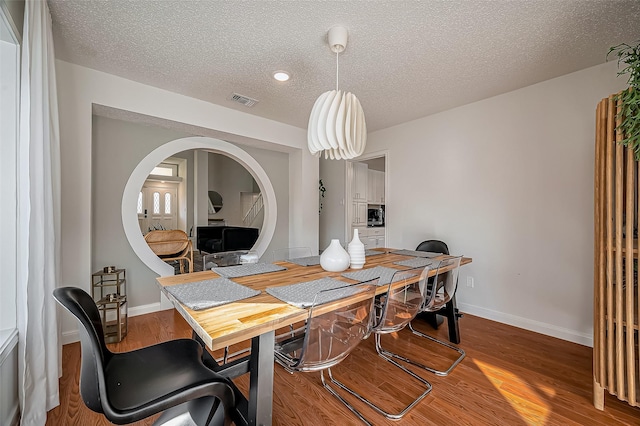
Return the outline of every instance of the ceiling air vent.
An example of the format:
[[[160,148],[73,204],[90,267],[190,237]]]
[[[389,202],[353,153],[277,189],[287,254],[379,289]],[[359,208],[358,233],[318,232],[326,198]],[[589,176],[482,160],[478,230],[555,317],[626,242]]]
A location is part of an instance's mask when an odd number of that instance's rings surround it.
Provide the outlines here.
[[[233,93],[231,97],[231,100],[235,101],[248,107],[252,107],[253,106],[260,101],[250,98],[246,96],[235,93]]]

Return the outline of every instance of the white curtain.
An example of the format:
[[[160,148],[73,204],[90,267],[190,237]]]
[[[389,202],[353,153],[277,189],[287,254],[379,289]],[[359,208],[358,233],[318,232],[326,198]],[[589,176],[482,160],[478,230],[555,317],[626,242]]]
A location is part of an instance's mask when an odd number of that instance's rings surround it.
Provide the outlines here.
[[[20,127],[18,166],[18,256],[17,320],[19,335],[19,393],[21,409],[21,421],[23,425],[45,425],[47,411],[59,404],[58,385],[61,369],[60,331],[57,319],[57,307],[51,293],[59,282],[60,226],[60,187],[59,134],[51,17],[45,0],[26,0],[25,5],[21,66]]]

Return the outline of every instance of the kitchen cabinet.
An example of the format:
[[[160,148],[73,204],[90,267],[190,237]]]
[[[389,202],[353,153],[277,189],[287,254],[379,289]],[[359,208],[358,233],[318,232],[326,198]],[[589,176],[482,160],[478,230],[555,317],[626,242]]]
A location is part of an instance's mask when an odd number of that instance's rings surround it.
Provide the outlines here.
[[[385,172],[374,170],[368,170],[368,183],[367,200],[369,204],[385,204]]]
[[[351,194],[352,200],[364,202],[367,203],[368,177],[368,165],[364,163],[354,162],[350,164],[352,164],[353,169],[351,185]],[[366,217],[365,220],[366,223]]]
[[[368,206],[366,202],[360,202],[354,200],[352,203],[351,221],[352,225],[357,226],[367,226],[367,215],[368,211],[367,208]]]
[[[352,226],[351,231],[351,235],[353,235],[353,230],[358,228],[359,237],[366,249],[378,248],[385,247],[385,227],[366,227]]]
[[[351,215],[351,224],[354,226],[367,226],[367,207],[368,165],[364,163],[353,162],[349,163],[351,167]]]
[[[376,248],[385,247],[385,228],[383,227],[368,228],[368,238],[369,248]]]

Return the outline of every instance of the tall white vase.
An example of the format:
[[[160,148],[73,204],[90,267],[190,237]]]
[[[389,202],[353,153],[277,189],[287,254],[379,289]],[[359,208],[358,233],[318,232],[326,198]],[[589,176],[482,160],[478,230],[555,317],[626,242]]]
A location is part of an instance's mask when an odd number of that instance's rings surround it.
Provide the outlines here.
[[[350,259],[349,255],[340,244],[339,239],[332,239],[330,244],[320,256],[320,264],[323,269],[330,272],[340,272],[345,270],[349,267]]]
[[[365,263],[365,252],[364,245],[359,238],[358,229],[354,229],[354,235],[352,241],[348,245],[348,253],[350,257],[350,265],[351,269],[362,269]]]

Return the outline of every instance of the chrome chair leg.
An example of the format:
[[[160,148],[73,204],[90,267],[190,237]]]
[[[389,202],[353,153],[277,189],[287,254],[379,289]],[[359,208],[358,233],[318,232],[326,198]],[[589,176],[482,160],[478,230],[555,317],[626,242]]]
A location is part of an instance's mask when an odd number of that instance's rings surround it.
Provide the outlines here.
[[[324,388],[337,399],[363,422],[366,426],[372,426],[372,424],[354,407],[333,389],[325,379],[324,375],[324,371],[321,370],[320,373],[321,381]],[[326,370],[328,371],[329,379],[332,383],[339,384],[333,378],[331,374],[330,367]]]
[[[398,413],[390,413],[381,408],[357,393],[333,377],[330,368],[327,370],[330,381],[337,386],[366,404],[373,409],[387,418],[394,420],[400,419],[410,410],[429,394],[432,389],[432,385],[427,381],[402,365],[390,358],[379,353],[382,358],[399,368],[414,378],[422,384],[425,389],[421,394]],[[376,348],[379,347],[381,334],[377,333],[375,334]],[[343,401],[347,408],[352,409],[351,406]]]
[[[230,354],[229,351],[229,347],[225,347],[224,350],[223,356],[219,358],[216,358],[215,361],[220,364],[227,364],[230,358],[234,358],[240,355],[242,355],[250,352],[250,348],[246,348]]]
[[[215,359],[216,362],[224,364],[227,364],[229,360],[241,355],[249,353],[251,349],[250,347],[245,348],[233,353],[229,353],[229,347],[225,347],[224,352],[222,357]],[[289,326],[289,333],[291,337],[294,337],[297,330],[295,329],[293,324]]]
[[[448,343],[437,339],[431,336],[414,329],[410,321],[408,327],[412,333],[418,336],[426,338],[441,345],[449,348],[459,353],[461,355],[445,370],[438,370],[392,352],[383,348],[378,340],[376,340],[376,350],[380,356],[392,357],[431,372],[439,376],[446,376],[465,358],[466,354],[464,350]]]

